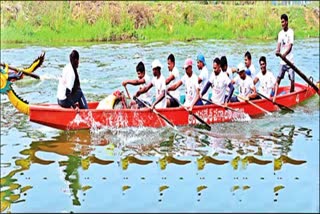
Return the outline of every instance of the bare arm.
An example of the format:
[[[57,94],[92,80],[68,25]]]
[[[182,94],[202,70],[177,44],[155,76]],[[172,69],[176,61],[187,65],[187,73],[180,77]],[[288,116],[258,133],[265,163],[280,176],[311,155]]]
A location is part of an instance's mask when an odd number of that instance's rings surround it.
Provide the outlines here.
[[[151,82],[150,83],[136,92],[135,97],[137,97],[142,94],[148,91],[153,85]]]
[[[182,85],[182,81],[180,79],[179,81],[172,85],[166,90],[171,91],[175,90]]]
[[[285,53],[282,55],[285,57],[291,52],[293,44],[291,43],[290,42],[289,47]]]
[[[128,85],[126,84],[137,85],[144,84],[145,83],[145,79],[143,77],[142,79],[128,80],[123,81],[122,84],[124,86]]]
[[[280,53],[280,43],[277,43],[276,53]]]
[[[176,78],[175,77],[173,74],[170,74],[168,78],[166,80],[166,85],[167,85]]]
[[[256,84],[259,80],[256,76],[254,80],[254,85],[256,85]]]
[[[164,99],[165,95],[165,90],[162,90],[160,95],[157,97],[156,101],[152,104],[151,108],[154,109],[154,108],[158,103]]]
[[[248,96],[249,99],[252,99],[256,97],[257,95],[256,88],[254,85],[251,89],[252,91]]]

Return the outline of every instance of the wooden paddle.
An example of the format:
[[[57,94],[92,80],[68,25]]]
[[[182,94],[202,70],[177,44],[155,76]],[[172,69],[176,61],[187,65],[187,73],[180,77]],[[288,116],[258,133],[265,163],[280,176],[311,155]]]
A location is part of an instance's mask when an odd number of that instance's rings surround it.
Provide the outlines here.
[[[21,72],[20,71],[24,74],[28,76],[32,77],[36,79],[40,79],[41,78],[37,75],[32,73],[28,73],[23,70],[24,69],[20,69],[10,66],[8,66],[9,69],[17,72]],[[5,64],[0,63],[0,67],[1,66],[5,68]]]
[[[292,110],[292,109],[288,107],[283,105],[276,102],[274,102],[270,99],[262,94],[258,92],[257,93],[258,95],[271,102],[276,105],[283,110],[288,110],[286,111],[294,112],[294,110]]]
[[[244,113],[237,110],[227,106],[224,106],[220,104],[211,102],[211,101],[204,98],[201,98],[202,100],[208,102],[208,103],[216,105],[229,110],[240,113]]]
[[[205,125],[206,129],[210,131],[211,130],[211,126],[208,124],[202,119],[197,115],[191,112],[189,112],[185,106],[184,106],[175,98],[169,93],[167,91],[167,95],[174,99],[179,105],[180,106],[181,106],[187,111],[188,111],[188,113],[192,115],[200,122]]]
[[[280,53],[276,53],[276,56],[280,57],[285,63],[289,66],[303,79],[317,92],[320,97],[320,91],[318,87],[309,79],[305,76],[303,72],[302,72],[291,62],[285,57],[281,54]]]
[[[259,109],[269,115],[272,115],[271,112],[268,111],[261,107],[249,100],[248,100],[240,95],[236,95],[237,97],[243,100]]]
[[[125,88],[128,98],[131,99],[131,98],[126,86],[123,87]]]
[[[176,126],[163,115],[159,113],[159,112],[154,109],[152,109],[152,111],[156,114],[161,118],[166,121],[166,123],[170,125],[172,128],[177,129]],[[133,97],[133,98],[136,102],[138,101],[145,105],[145,106],[151,110],[151,108],[151,106],[146,103],[138,98],[139,97]]]

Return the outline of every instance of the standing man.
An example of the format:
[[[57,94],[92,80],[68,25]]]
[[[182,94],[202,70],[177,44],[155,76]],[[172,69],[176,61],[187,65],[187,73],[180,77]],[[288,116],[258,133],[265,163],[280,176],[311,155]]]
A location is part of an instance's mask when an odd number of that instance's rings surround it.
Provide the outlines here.
[[[211,99],[212,103],[221,104],[225,105],[224,104],[229,102],[234,90],[233,84],[232,84],[230,79],[227,74],[227,72],[223,72],[220,66],[221,63],[219,58],[215,58],[213,62],[213,72],[210,77],[209,80],[201,93],[201,94],[205,94],[211,85],[212,89],[212,95]],[[225,95],[227,91],[227,87],[229,87],[229,91],[228,96]]]
[[[185,69],[185,75],[177,82],[168,88],[167,90],[170,91],[176,90],[178,88],[183,84],[185,85],[186,93],[186,99],[184,105],[185,106],[187,107],[189,111],[192,111],[193,106],[196,105],[203,105],[203,103],[200,98],[200,88],[197,75],[192,71],[192,59],[188,58],[189,59],[186,59],[184,64],[183,69]]]
[[[252,60],[251,53],[248,51],[247,51],[244,56],[245,63],[246,69],[245,71],[247,75],[251,77],[253,80],[256,74],[256,70],[253,64],[252,65]]]
[[[202,91],[203,90],[205,86],[208,81],[209,75],[208,68],[207,70],[205,59],[203,54],[198,54],[197,59],[197,66],[200,72],[199,76],[198,77],[198,82],[200,86],[200,90]],[[208,94],[210,93],[207,93],[203,95],[203,98],[208,99]]]
[[[78,51],[74,50],[73,50],[69,56],[70,62],[63,69],[62,74],[59,80],[57,91],[57,96],[58,104],[62,107],[67,108],[73,107],[74,109],[79,108],[75,105],[78,104],[80,109],[88,109],[88,107],[86,99],[80,87],[80,82],[78,72],[77,70],[79,65],[79,55]]]
[[[294,31],[290,28],[288,26],[288,17],[285,13],[281,15],[281,20],[282,30],[279,32],[278,37],[278,41],[277,45],[276,54],[280,53],[285,57],[291,62],[294,63],[293,60],[293,55],[292,51],[294,40]],[[289,79],[291,83],[290,92],[294,92],[294,81],[295,79],[294,72],[282,59],[280,62],[280,70],[277,79],[278,86],[277,86],[276,91],[277,92],[278,87],[279,86],[281,81],[284,77],[285,72],[288,72]],[[275,93],[274,100],[275,101],[276,94]]]
[[[143,62],[141,61],[137,64],[136,69],[138,79],[128,80],[123,81],[122,84],[125,88],[127,84],[136,85],[140,85],[139,89],[143,88],[145,86],[149,83],[151,79],[150,78],[145,70],[145,66]],[[149,104],[149,106],[152,102],[152,96],[150,92],[148,92],[141,95],[140,100],[142,100]],[[130,106],[135,109],[144,107],[143,103],[137,103],[133,100],[132,99]]]
[[[255,86],[258,82],[260,82],[258,92],[267,97],[270,97],[276,86],[276,80],[272,72],[268,71],[267,68],[266,56],[261,56],[259,60],[260,67],[261,71],[257,74],[254,80],[254,82]]]
[[[166,88],[165,79],[163,75],[161,74],[161,70],[162,66],[159,60],[158,61],[157,59],[152,62],[152,68],[154,77],[153,78],[149,84],[137,91],[134,97],[138,97],[138,96],[147,92],[151,87],[155,86],[155,91],[156,91],[155,95],[156,99],[154,103],[151,106],[152,109],[157,108],[166,108],[166,97],[165,99],[166,93],[165,95]]]
[[[168,68],[169,72],[169,76],[166,80],[166,84],[169,87],[177,82],[180,78],[179,71],[175,65],[175,58],[173,54],[170,54],[167,59]],[[171,93],[171,94],[176,100],[172,98],[171,97],[167,98],[167,107],[179,107],[179,103],[176,101],[178,100],[179,102],[180,99],[180,94],[179,90],[176,90]]]

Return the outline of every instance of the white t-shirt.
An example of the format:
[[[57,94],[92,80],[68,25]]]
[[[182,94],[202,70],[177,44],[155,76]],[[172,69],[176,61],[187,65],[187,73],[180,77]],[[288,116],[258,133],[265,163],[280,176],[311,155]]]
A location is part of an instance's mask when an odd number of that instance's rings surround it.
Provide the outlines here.
[[[235,76],[234,82],[235,80],[235,85],[238,86],[239,86],[239,92],[240,96],[245,97],[247,97],[250,93],[251,92],[253,87],[254,87],[254,85],[253,81],[251,77],[247,75],[246,76],[245,80],[241,79],[239,75],[236,78]]]
[[[278,37],[278,43],[280,43],[280,53],[283,54],[286,52],[289,47],[290,44],[294,44],[294,32],[291,28],[287,28],[289,29],[285,32],[283,29],[279,32]],[[286,57],[289,61],[293,63],[293,46],[290,52]],[[282,60],[280,60],[280,64],[282,65],[287,64]]]
[[[196,97],[197,91],[198,89],[199,91],[200,87],[198,83],[198,78],[196,74],[194,72],[190,78],[186,73],[181,79],[182,82],[185,86],[186,92],[186,96],[184,105],[188,107],[189,106],[191,105]]]
[[[171,74],[174,76],[174,79],[169,83],[168,88],[172,85],[179,81],[180,79],[179,70],[176,68],[178,67],[174,67],[172,71],[168,73]],[[178,100],[180,100],[180,92],[177,88],[177,90],[170,92],[171,95]]]
[[[232,69],[228,66],[226,71],[221,71],[227,74],[230,79],[233,79],[233,74]]]
[[[71,63],[68,63],[63,69],[61,76],[60,75],[57,91],[57,97],[59,100],[63,100],[66,99],[66,90],[67,88],[71,91],[74,85],[75,78],[75,74],[72,66]]]
[[[226,72],[221,71],[217,76],[214,72],[213,72],[210,77],[209,81],[212,85],[212,95],[211,99],[213,103],[222,104],[224,103],[225,96],[226,92],[226,88],[227,90],[229,84],[231,81],[228,76]]]
[[[267,97],[271,97],[270,96],[272,89],[273,88],[276,81],[276,79],[273,74],[273,73],[269,71],[268,70],[264,76],[261,71],[257,74],[256,78],[260,79],[259,80],[259,85],[258,92]]]
[[[209,76],[209,74],[208,70],[206,66],[204,66],[201,71],[199,75],[199,78],[203,80],[202,81],[200,84],[200,91],[202,91],[206,84],[207,84]],[[203,98],[208,99],[208,94],[209,96],[208,90],[206,94],[202,96]]]
[[[148,102],[150,105],[152,102],[152,94],[150,90],[149,91],[145,92],[147,93],[141,94],[139,98],[143,100],[144,101]],[[145,75],[144,77],[145,83],[140,85],[139,89],[143,88],[144,87],[149,84],[149,83],[151,80],[146,71],[145,70]]]
[[[252,64],[248,67],[250,68],[246,68],[250,70],[251,74],[252,75],[248,75],[253,79],[254,79],[256,74],[256,70],[254,65],[251,63]]]
[[[162,92],[166,90],[166,85],[164,76],[161,74],[159,78],[155,77],[153,77],[152,82],[152,83],[155,88],[156,94],[155,94],[156,96],[156,100]],[[158,108],[166,108],[166,93],[165,96],[155,107]]]

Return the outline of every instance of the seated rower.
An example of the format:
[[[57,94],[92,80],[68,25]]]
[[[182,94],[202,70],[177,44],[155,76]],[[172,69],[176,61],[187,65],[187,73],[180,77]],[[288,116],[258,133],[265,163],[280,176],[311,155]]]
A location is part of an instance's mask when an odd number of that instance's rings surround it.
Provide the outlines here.
[[[214,71],[211,75],[202,92],[201,91],[201,95],[205,94],[209,88],[210,87],[212,87],[212,93],[211,102],[214,103],[218,104],[225,105],[229,102],[234,90],[233,84],[231,82],[226,72],[223,72],[220,66],[221,62],[219,58],[215,58],[213,62],[213,71]],[[228,87],[229,87],[229,91],[228,96],[225,95]],[[209,104],[211,103],[206,103]]]
[[[166,80],[166,84],[169,87],[175,83],[180,79],[179,71],[175,65],[175,58],[173,54],[170,54],[167,59],[168,68],[169,72],[169,76]],[[174,99],[170,97],[167,98],[167,107],[179,107],[179,102],[178,104],[177,100],[180,100],[180,94],[179,90],[173,91],[171,95],[176,99]]]
[[[136,85],[140,85],[139,90],[141,89],[150,83],[151,80],[149,76],[145,70],[145,66],[143,62],[139,62],[136,67],[136,71],[138,79],[128,80],[123,81],[122,84],[125,88],[127,84]],[[152,96],[150,92],[145,92],[147,93],[142,94],[140,98],[139,99],[144,101],[149,104],[151,104],[152,100]],[[144,103],[136,103],[133,99],[130,104],[130,105],[132,109],[142,108],[146,107],[142,104]]]
[[[230,100],[232,102],[237,102],[245,100],[248,100],[259,99],[259,97],[257,97],[256,89],[253,82],[252,78],[250,76],[246,75],[246,71],[245,73],[246,68],[244,67],[243,63],[240,63],[238,66],[238,71],[237,69],[238,76],[234,78],[231,82],[237,86],[239,87],[239,93],[241,94],[232,97]],[[237,98],[240,97],[239,99]]]
[[[165,79],[161,72],[162,65],[159,60],[154,60],[152,63],[152,68],[154,77],[153,78],[146,86],[140,89],[135,93],[134,98],[139,96],[149,91],[150,88],[155,87],[155,95],[156,99],[154,103],[152,103],[151,108],[152,109],[156,108],[154,107],[161,108],[165,108],[166,106],[166,96],[165,92],[166,90],[166,86]],[[143,103],[139,103],[138,99],[137,101],[139,106],[143,105],[145,106]]]
[[[185,85],[186,91],[186,100],[184,104],[187,107],[188,111],[192,111],[193,106],[196,105],[203,105],[203,103],[200,98],[200,88],[197,75],[192,71],[192,59],[188,58],[189,59],[186,59],[184,64],[183,69],[185,69],[185,75],[177,82],[168,88],[168,92],[173,91],[180,87],[183,83]]]
[[[265,56],[261,56],[259,60],[260,67],[261,71],[257,74],[254,80],[254,84],[256,85],[259,81],[259,93],[267,97],[269,97],[273,96],[277,82],[272,72],[268,71],[267,68],[266,58]]]

